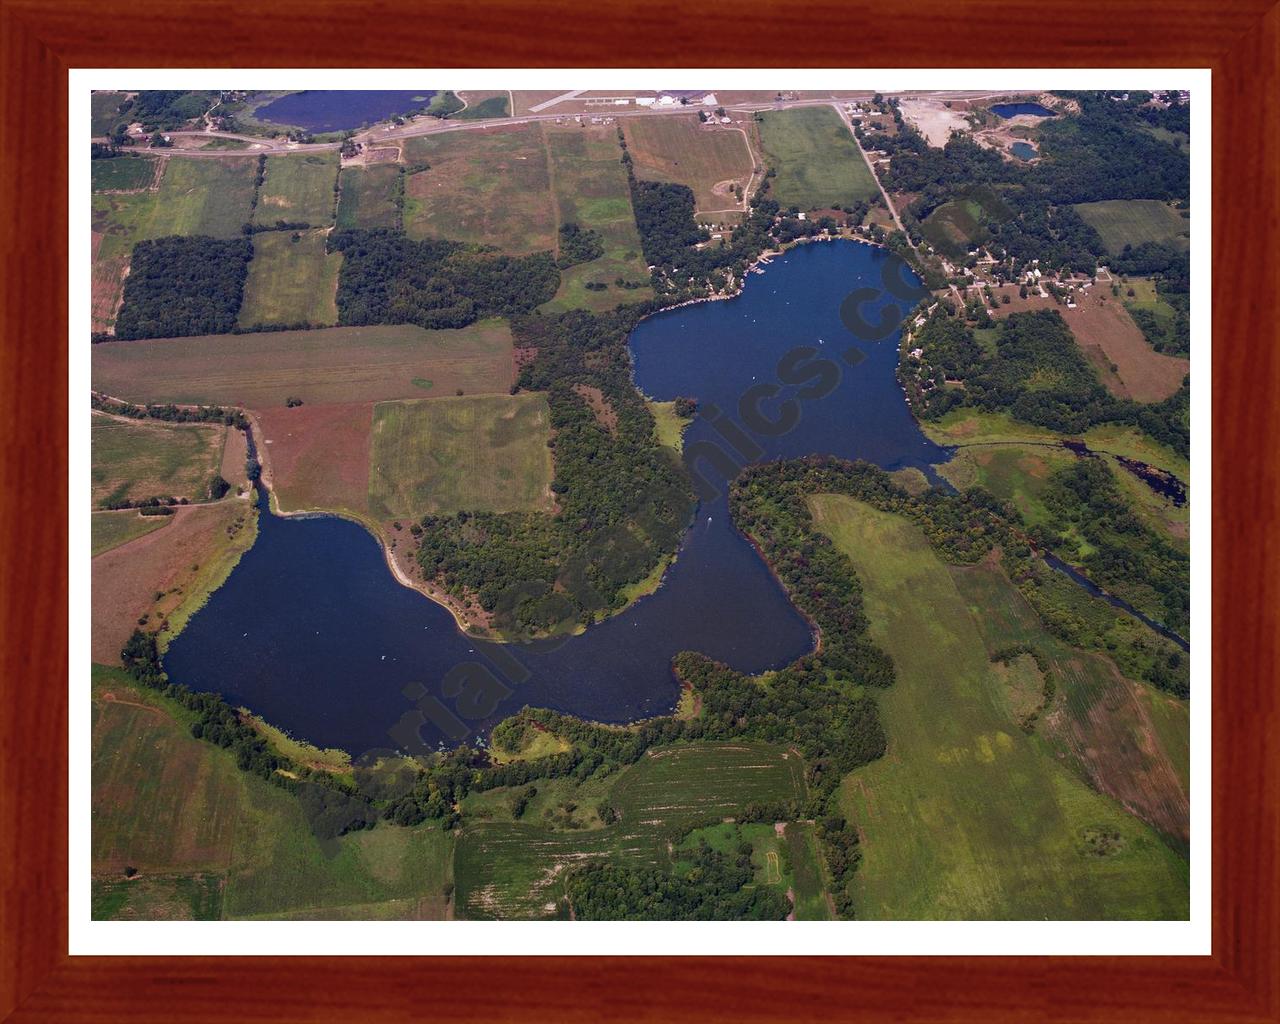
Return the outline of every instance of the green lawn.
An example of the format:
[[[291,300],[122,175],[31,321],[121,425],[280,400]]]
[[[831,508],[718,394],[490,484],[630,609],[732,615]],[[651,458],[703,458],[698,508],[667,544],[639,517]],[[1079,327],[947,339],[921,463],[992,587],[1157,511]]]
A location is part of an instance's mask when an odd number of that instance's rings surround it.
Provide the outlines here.
[[[549,447],[550,416],[545,396],[540,394],[455,397],[380,403],[374,413],[369,504],[373,515],[385,519],[462,511],[549,510],[552,460]]]
[[[595,260],[562,270],[562,284],[554,299],[541,308],[556,311],[572,308],[603,310],[653,297],[630,197],[630,190],[614,127],[560,128],[547,126],[545,130],[554,196],[560,224],[573,223],[601,234],[605,253]],[[617,279],[645,284],[639,288],[618,288]],[[604,290],[587,289],[587,283],[605,284]]]
[[[1184,248],[1189,245],[1190,221],[1168,203],[1159,200],[1133,199],[1076,204],[1074,208],[1100,235],[1108,251],[1114,255],[1120,253],[1126,245],[1137,246],[1145,242],[1172,243]]]
[[[226,428],[220,424],[174,424],[157,421],[133,422],[95,413],[92,424],[91,454],[92,500],[95,506],[126,500],[140,500],[158,496],[186,497],[197,501],[207,499],[209,484],[220,469]]]
[[[338,158],[336,153],[307,153],[267,157],[265,177],[253,218],[255,224],[271,224],[279,220],[305,223],[317,228],[329,227],[333,222],[335,198],[334,188],[338,173]]]
[[[681,452],[683,448],[683,433],[692,421],[692,417],[686,418],[678,416],[675,411],[675,401],[653,401],[647,402],[655,420],[655,432],[658,442],[671,448],[677,452]]]
[[[150,187],[155,179],[157,161],[154,157],[129,155],[109,158],[91,160],[91,180],[93,192],[124,191],[134,191]]]
[[[120,670],[94,666],[92,839],[95,917],[352,918],[439,918],[446,914],[445,887],[451,883],[453,836],[430,824],[408,829],[387,824],[322,843],[309,831],[299,803],[287,792],[237,769],[233,754],[189,735],[190,713],[176,703],[138,687]],[[140,877],[121,891],[124,867],[137,867]]]
[[[91,519],[91,553],[93,557],[119,546],[168,524],[173,518],[166,516],[141,516],[134,508],[115,511],[95,511]]]
[[[400,187],[402,174],[400,164],[384,163],[364,167],[343,168],[340,178],[341,190],[336,222],[339,229],[362,228],[388,228],[399,229],[401,225],[401,211],[396,201]]]
[[[882,760],[851,773],[841,789],[842,806],[863,833],[863,860],[853,881],[859,916],[865,919],[1184,919],[1188,911],[1188,865],[1156,833],[1057,763],[1009,719],[980,632],[948,571],[913,524],[843,496],[816,496],[811,502],[816,522],[852,560],[863,584],[872,638],[893,656],[898,672],[897,683],[879,698],[890,749]]]
[[[796,206],[803,210],[853,204],[878,195],[878,188],[849,130],[833,108],[822,106],[765,112],[759,115],[759,130],[768,165],[777,172],[771,187],[772,195],[785,208]]]
[[[338,318],[335,298],[342,253],[325,253],[326,234],[322,229],[302,232],[281,231],[259,232],[253,236],[254,256],[250,264],[238,321],[241,326],[264,324],[301,324],[334,325]]]

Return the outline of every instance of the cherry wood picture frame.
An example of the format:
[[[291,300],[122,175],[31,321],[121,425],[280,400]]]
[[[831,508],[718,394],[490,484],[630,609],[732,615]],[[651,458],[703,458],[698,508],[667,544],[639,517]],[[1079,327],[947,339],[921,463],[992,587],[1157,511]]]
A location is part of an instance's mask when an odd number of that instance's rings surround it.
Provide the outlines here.
[[[572,0],[474,5],[322,0],[187,0],[0,0],[0,64],[4,77],[0,173],[3,344],[0,348],[0,539],[0,1021],[391,1021],[427,1016],[452,1021],[752,1020],[1114,1021],[1280,1021],[1280,891],[1278,887],[1280,720],[1277,716],[1280,452],[1277,224],[1280,219],[1280,7],[1267,0],[1171,0],[1120,5],[1097,0],[1044,9],[1011,0],[919,0],[871,5],[808,0],[780,5],[748,0],[713,14],[695,5]],[[89,571],[67,563],[68,356],[67,71],[74,67],[707,67],[1211,67],[1213,74],[1213,856],[1213,950],[1205,957],[991,958],[714,958],[70,957],[67,951],[67,574]]]

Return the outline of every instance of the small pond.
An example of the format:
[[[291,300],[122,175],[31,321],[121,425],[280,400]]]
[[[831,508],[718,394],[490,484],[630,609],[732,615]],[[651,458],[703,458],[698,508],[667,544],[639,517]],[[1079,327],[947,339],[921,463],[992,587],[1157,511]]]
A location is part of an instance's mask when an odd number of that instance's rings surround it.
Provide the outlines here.
[[[989,110],[1003,118],[1010,118],[1020,115],[1032,115],[1040,117],[1055,117],[1055,112],[1038,103],[1028,102],[1018,102],[993,105]]]
[[[409,91],[324,90],[291,93],[260,107],[253,115],[256,120],[287,126],[297,126],[312,132],[345,131],[387,119],[394,115],[419,109],[429,104],[436,90],[424,89]]]

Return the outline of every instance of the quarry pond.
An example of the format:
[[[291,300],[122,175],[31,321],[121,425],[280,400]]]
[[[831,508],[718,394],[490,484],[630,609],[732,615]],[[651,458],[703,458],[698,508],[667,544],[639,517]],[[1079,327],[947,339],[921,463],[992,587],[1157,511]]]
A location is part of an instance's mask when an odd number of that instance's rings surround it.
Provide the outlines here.
[[[163,662],[172,680],[198,690],[213,690],[303,740],[353,753],[452,744],[529,704],[605,722],[624,722],[670,712],[680,695],[669,662],[681,650],[695,650],[748,673],[781,667],[812,649],[815,637],[751,544],[734,527],[727,512],[727,482],[747,463],[816,453],[868,460],[890,470],[915,466],[934,478],[931,467],[950,456],[920,433],[895,377],[898,332],[851,331],[847,298],[858,289],[870,289],[859,308],[867,323],[878,324],[890,303],[903,312],[912,303],[888,295],[882,282],[886,250],[842,240],[796,247],[750,277],[743,293],[731,300],[691,304],[659,313],[641,323],[631,337],[637,387],[654,400],[696,396],[700,412],[685,434],[685,456],[702,496],[692,523],[660,588],[624,612],[571,638],[524,645],[492,645],[463,635],[448,610],[394,580],[378,541],[360,525],[335,517],[282,518],[271,513],[261,494],[259,537],[224,584],[172,642]],[[503,698],[482,716],[458,707],[458,672],[484,671],[502,683]]]

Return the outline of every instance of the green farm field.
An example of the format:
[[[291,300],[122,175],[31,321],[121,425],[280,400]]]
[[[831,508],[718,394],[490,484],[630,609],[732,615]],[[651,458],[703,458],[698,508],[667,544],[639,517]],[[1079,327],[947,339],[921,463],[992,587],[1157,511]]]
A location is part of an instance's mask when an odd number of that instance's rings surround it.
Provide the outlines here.
[[[338,173],[338,159],[336,153],[309,153],[267,157],[265,175],[253,219],[255,224],[272,224],[278,220],[306,223],[319,229],[333,224],[335,199],[334,188]]]
[[[155,157],[126,155],[107,159],[96,159],[91,161],[91,183],[93,192],[134,191],[150,188],[155,182],[158,161]]]
[[[824,106],[764,112],[759,117],[759,130],[768,165],[777,171],[772,184],[772,195],[785,208],[796,206],[803,210],[851,204],[873,198],[878,192],[878,187],[849,130],[833,108]]]
[[[556,249],[558,224],[541,125],[531,124],[515,128],[457,131],[406,139],[403,153],[407,166],[425,160],[431,168],[407,177],[404,226],[410,238],[439,238],[493,246],[515,255]]]
[[[548,310],[579,308],[602,310],[624,303],[646,300],[653,296],[630,198],[630,189],[624,167],[620,164],[621,150],[613,127],[560,128],[545,126],[545,138],[559,224],[573,223],[601,234],[605,251],[598,259],[562,270],[562,284],[555,298],[541,308]],[[614,284],[618,278],[631,282],[645,282],[644,288],[620,289]],[[606,284],[603,290],[587,289],[586,283]]]
[[[505,118],[511,116],[509,95],[505,89],[495,91],[467,91],[459,95],[467,102],[467,107],[452,116],[456,120],[471,120],[491,118]]]
[[[118,108],[124,101],[127,94],[115,91],[93,91],[91,98],[91,131],[94,138],[108,135],[114,127],[125,118],[118,113]]]
[[[91,557],[120,546],[136,538],[155,531],[171,522],[172,517],[162,516],[142,516],[133,508],[114,511],[94,511],[91,520]]]
[[[253,326],[263,324],[303,324],[333,325],[337,323],[338,313],[335,300],[338,276],[343,257],[341,253],[325,254],[325,231],[313,230],[299,233],[284,231],[259,232],[253,236],[254,255],[250,265],[238,318],[240,326]]]
[[[221,425],[175,424],[156,421],[130,421],[95,412],[92,418],[91,458],[92,498],[94,506],[129,500],[135,501],[155,497],[184,497],[197,501],[207,499],[210,482],[219,471],[227,428]]]
[[[313,919],[372,918],[442,918],[449,913],[445,891],[452,878],[452,836],[432,824],[403,829],[388,824],[321,843],[311,832],[296,798],[259,778],[237,770],[234,754],[190,736],[190,712],[158,694],[138,688],[124,672],[95,665],[92,738],[94,771],[92,842],[95,917],[193,917]],[[124,867],[136,867],[140,876],[121,893]],[[208,890],[219,888],[221,899],[208,899]]]
[[[402,175],[400,165],[395,163],[383,163],[362,167],[343,168],[340,177],[341,190],[336,223],[339,229],[361,228],[365,229],[384,228],[399,229],[401,225],[401,211],[396,201]]]
[[[847,816],[861,828],[863,860],[852,885],[861,919],[1179,919],[1189,912],[1189,865],[1150,828],[1059,764],[1012,720],[1003,701],[1003,683],[991,667],[981,633],[948,571],[913,524],[845,497],[824,495],[810,499],[816,523],[851,559],[863,584],[872,638],[894,658],[899,679],[879,700],[890,747],[883,759],[848,776],[840,794]]]
[[[607,800],[621,815],[617,824],[564,832],[522,821],[487,822],[464,828],[455,857],[458,916],[473,918],[540,918],[564,916],[564,881],[571,868],[595,858],[620,858],[636,863],[671,866],[667,845],[674,833],[718,822],[741,811],[747,804],[804,798],[803,767],[798,756],[764,743],[694,744],[657,749],[623,771],[608,792]]]
[[[419,397],[429,394],[449,394],[461,387],[469,394],[508,392],[513,372],[511,333],[505,321],[490,319],[456,330],[426,330],[412,325],[349,327],[95,344],[92,351],[92,383],[96,390],[131,401],[242,405],[252,408],[285,404],[287,397],[298,397],[307,403],[355,403]]]
[[[550,415],[545,396],[538,394],[515,395],[455,397],[379,404],[374,410],[369,478],[369,509],[380,519],[462,511],[551,510],[552,457],[547,445],[550,435]]]
[[[693,188],[697,213],[741,209],[731,190],[724,187],[728,182],[747,187],[755,163],[744,131],[736,128],[704,127],[694,115],[684,116],[644,117],[624,119],[624,131],[635,174],[641,180],[681,183]]]
[[[1100,235],[1108,251],[1114,255],[1120,253],[1126,245],[1138,246],[1146,242],[1171,243],[1184,248],[1189,244],[1190,222],[1180,211],[1160,200],[1132,199],[1076,204],[1074,208]]]

